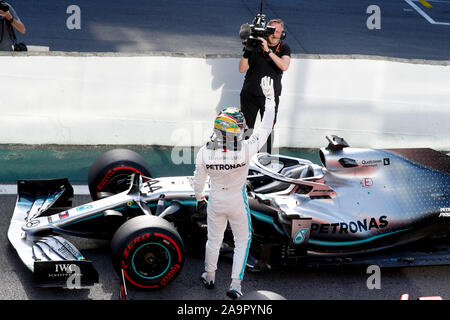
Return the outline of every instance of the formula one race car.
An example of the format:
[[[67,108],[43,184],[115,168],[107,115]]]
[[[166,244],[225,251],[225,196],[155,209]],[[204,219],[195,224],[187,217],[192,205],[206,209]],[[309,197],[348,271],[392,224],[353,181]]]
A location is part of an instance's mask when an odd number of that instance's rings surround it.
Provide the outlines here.
[[[258,154],[253,158],[247,182],[248,202],[252,219],[252,243],[247,264],[249,269],[255,271],[295,264],[306,265],[376,264],[380,266],[395,266],[437,264],[449,264],[450,192],[450,156],[431,149],[398,149],[380,150],[352,148],[340,137],[328,136],[329,145],[319,151],[322,166],[303,159],[280,155]],[[27,267],[34,272],[36,281],[42,285],[67,285],[75,278],[83,285],[98,281],[98,275],[92,265],[62,234],[88,238],[111,239],[112,261],[116,271],[125,282],[141,288],[152,289],[166,286],[180,274],[187,253],[204,246],[206,237],[206,212],[197,212],[191,176],[153,178],[145,160],[135,152],[124,149],[115,149],[102,154],[93,164],[89,173],[88,181],[92,202],[72,208],[73,188],[66,179],[18,181],[18,197],[7,236]],[[224,256],[233,246],[232,233],[227,231],[224,240]]]

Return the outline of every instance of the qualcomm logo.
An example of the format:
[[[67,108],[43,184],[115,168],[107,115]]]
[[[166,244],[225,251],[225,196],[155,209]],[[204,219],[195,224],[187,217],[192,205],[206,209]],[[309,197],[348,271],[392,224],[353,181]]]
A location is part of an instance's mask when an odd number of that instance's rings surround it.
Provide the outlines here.
[[[294,243],[297,244],[301,244],[305,240],[305,236],[308,230],[307,228],[303,228],[298,231],[293,240]]]

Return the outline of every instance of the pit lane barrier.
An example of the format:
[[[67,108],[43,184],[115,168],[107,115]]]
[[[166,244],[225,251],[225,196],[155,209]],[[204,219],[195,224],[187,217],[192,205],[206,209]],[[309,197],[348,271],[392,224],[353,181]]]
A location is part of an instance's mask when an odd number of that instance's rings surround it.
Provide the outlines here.
[[[223,106],[239,106],[239,95],[244,77],[237,69],[240,55],[204,55],[152,52],[130,54],[124,53],[34,52],[0,53],[1,75],[4,91],[13,98],[0,101],[0,144],[29,144],[94,145],[103,144],[126,145],[132,144],[178,146],[201,146],[212,134],[211,121]],[[289,70],[283,75],[283,89],[275,132],[275,147],[316,148],[323,146],[325,136],[331,134],[342,136],[354,147],[428,147],[440,150],[450,150],[450,128],[448,121],[450,114],[450,61],[417,60],[357,55],[313,55],[293,54]]]

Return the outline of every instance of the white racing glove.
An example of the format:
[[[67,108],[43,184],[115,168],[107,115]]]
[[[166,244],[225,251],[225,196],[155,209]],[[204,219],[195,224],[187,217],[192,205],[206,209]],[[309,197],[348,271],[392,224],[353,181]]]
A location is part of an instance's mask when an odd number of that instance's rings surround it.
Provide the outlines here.
[[[260,85],[262,89],[262,91],[266,98],[266,107],[268,104],[272,104],[270,105],[275,106],[275,98],[273,84],[273,79],[267,76],[266,76],[261,79],[261,83]]]

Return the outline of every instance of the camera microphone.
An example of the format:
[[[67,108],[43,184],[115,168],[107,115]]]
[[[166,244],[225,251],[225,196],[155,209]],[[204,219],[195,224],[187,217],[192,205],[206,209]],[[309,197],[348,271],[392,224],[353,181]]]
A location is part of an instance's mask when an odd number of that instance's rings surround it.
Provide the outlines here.
[[[245,40],[249,38],[251,34],[251,26],[247,23],[241,25],[239,35],[242,40]]]

